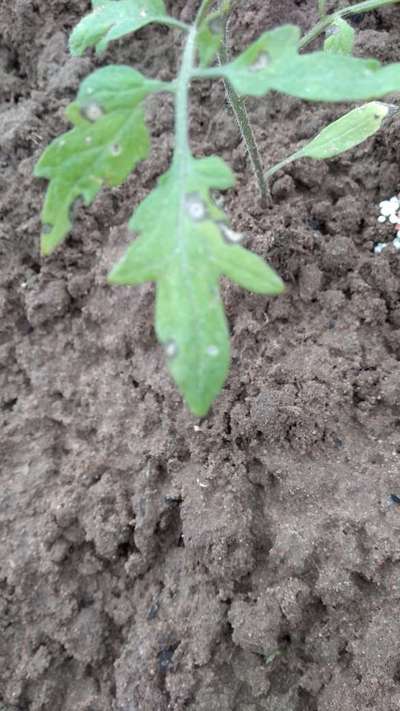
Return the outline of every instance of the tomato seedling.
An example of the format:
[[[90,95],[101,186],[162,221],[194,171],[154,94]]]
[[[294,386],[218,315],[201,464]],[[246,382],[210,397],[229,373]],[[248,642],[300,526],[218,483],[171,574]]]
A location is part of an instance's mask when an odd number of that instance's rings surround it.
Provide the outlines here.
[[[288,25],[266,31],[242,53],[230,61],[223,42],[230,8],[228,0],[219,3],[203,0],[192,26],[168,16],[163,0],[92,0],[93,11],[81,20],[70,36],[70,52],[78,56],[91,46],[101,53],[113,42],[154,22],[181,30],[186,36],[178,77],[172,82],[154,80],[127,66],[112,65],[98,69],[82,82],[75,101],[65,111],[74,128],[51,142],[35,166],[35,175],[49,180],[42,216],[41,250],[44,256],[52,253],[72,229],[73,206],[79,199],[89,206],[103,186],[119,186],[139,162],[150,154],[150,135],[144,119],[144,100],[151,94],[168,92],[175,100],[175,145],[170,169],[159,178],[158,184],[136,209],[129,222],[129,229],[137,235],[108,277],[109,284],[133,285],[148,281],[156,282],[155,332],[164,349],[171,374],[193,414],[204,416],[227,378],[230,356],[228,327],[218,287],[221,275],[258,294],[277,295],[285,288],[279,276],[262,259],[241,246],[242,235],[233,230],[225,213],[214,199],[213,192],[232,188],[235,179],[228,165],[218,156],[194,157],[190,148],[188,107],[192,82],[223,79],[250,154],[262,194],[271,174],[291,160],[302,157],[323,159],[347,150],[374,133],[391,110],[388,105],[372,100],[325,128],[313,141],[264,174],[244,105],[244,96],[262,97],[272,90],[310,101],[350,102],[374,99],[400,89],[400,64],[380,65],[378,61],[351,57],[354,32],[343,17],[391,3],[367,0],[327,16],[324,3],[319,3],[322,16],[315,28],[302,37],[299,27]],[[329,30],[324,49],[304,54],[299,51],[322,31]]]

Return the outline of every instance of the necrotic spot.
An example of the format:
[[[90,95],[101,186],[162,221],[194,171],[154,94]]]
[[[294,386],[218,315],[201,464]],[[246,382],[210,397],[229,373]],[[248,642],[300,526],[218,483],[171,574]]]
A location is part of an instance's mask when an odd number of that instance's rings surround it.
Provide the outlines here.
[[[207,214],[206,206],[205,205],[200,194],[195,192],[185,195],[185,207],[188,214],[192,220],[196,221],[200,221],[206,218]]]
[[[250,70],[254,72],[260,71],[268,66],[270,62],[268,54],[265,52],[261,52],[258,56],[254,62],[250,65]]]
[[[236,232],[230,228],[227,224],[223,222],[218,222],[218,226],[221,233],[222,237],[226,243],[231,244],[235,244],[240,243],[243,239],[243,234]]]
[[[178,347],[175,341],[172,340],[168,341],[164,344],[164,350],[166,355],[169,359],[173,358],[177,355],[178,351]]]
[[[81,107],[81,112],[82,116],[91,122],[94,122],[101,118],[104,114],[104,112],[101,106],[95,102],[92,102]]]

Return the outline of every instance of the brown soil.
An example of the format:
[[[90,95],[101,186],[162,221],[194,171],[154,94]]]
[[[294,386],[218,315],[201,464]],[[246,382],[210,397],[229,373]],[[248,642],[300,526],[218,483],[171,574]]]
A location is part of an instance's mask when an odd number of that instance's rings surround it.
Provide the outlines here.
[[[104,191],[92,208],[79,211],[73,234],[52,259],[39,259],[40,208],[46,184],[32,179],[32,167],[46,144],[66,127],[62,113],[83,78],[100,62],[90,54],[80,59],[68,57],[67,33],[89,7],[83,0],[0,0],[0,418],[0,711],[43,711],[398,711],[400,707],[400,508],[388,505],[389,494],[400,494],[400,257],[392,247],[374,256],[374,241],[389,239],[389,227],[377,224],[377,203],[399,191],[399,120],[350,154],[326,163],[299,162],[277,176],[272,207],[263,212],[235,122],[225,109],[222,85],[199,84],[193,91],[192,143],[197,156],[215,151],[233,166],[239,181],[224,201],[236,227],[248,234],[248,246],[271,261],[289,285],[285,295],[272,301],[225,284],[224,295],[232,332],[233,365],[228,382],[209,416],[199,422],[188,414],[166,372],[152,326],[153,288],[112,289],[104,282],[108,268],[127,242],[125,220],[167,166],[172,147],[172,107],[168,99],[148,102],[154,152],[120,189]],[[309,105],[279,95],[247,103],[266,165],[281,158],[339,114],[344,107]],[[148,74],[167,78],[175,72],[180,35],[162,28],[148,28],[109,50],[105,61],[129,62]],[[315,0],[250,0],[231,22],[234,52],[267,28],[289,20],[309,28],[315,18]],[[400,61],[398,10],[391,8],[357,19],[359,54]],[[170,2],[174,15],[189,15],[196,3]]]

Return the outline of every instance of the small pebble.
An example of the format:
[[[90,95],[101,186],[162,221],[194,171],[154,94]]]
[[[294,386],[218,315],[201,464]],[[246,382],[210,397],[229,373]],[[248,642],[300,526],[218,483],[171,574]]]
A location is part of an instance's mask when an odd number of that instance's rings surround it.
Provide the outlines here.
[[[387,200],[379,202],[380,214],[377,218],[378,223],[385,223],[387,218],[389,222],[393,225],[396,232],[396,236],[392,243],[396,250],[400,250],[400,201],[399,196],[394,196]],[[380,242],[374,245],[374,253],[379,254],[384,250],[387,245],[387,243]]]

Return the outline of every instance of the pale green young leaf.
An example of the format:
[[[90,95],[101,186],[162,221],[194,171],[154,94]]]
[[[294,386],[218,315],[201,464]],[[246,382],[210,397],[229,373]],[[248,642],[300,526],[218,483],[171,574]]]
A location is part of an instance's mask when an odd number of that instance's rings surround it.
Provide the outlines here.
[[[265,174],[265,178],[268,179],[279,170],[297,159],[307,157],[319,160],[331,158],[356,146],[370,137],[380,129],[387,117],[399,110],[396,106],[374,101],[355,108],[327,126],[313,139],[303,147],[270,168]]]
[[[216,206],[210,195],[210,189],[224,190],[234,184],[233,176],[224,162],[215,156],[198,160],[188,158],[184,165],[175,163],[160,180],[158,185],[136,210],[130,222],[130,228],[139,234],[109,276],[110,284],[137,284],[144,281],[155,281],[157,285],[155,326],[158,339],[164,346],[170,371],[192,412],[199,416],[204,416],[225,381],[229,365],[229,344],[228,329],[218,287],[219,277],[225,275],[246,287],[260,293],[275,294],[282,291],[283,285],[278,276],[259,258],[235,243],[240,237],[231,230],[222,211]]]
[[[328,53],[321,51],[304,54],[298,54],[299,28],[292,26],[285,26],[265,33],[235,60],[217,70],[213,69],[197,71],[199,76],[218,74],[228,79],[239,94],[260,96],[272,89],[301,98],[314,101],[355,101],[379,97],[400,90],[400,62],[382,66],[378,61]]]
[[[163,0],[92,0],[93,11],[82,19],[71,33],[69,43],[70,50],[73,55],[82,55],[86,48],[95,46],[97,54],[103,52],[107,47],[110,41],[115,40],[136,31],[153,22],[164,24],[168,18]]]
[[[324,51],[335,54],[352,55],[355,36],[355,31],[351,25],[345,20],[339,17],[337,17],[328,27],[326,31],[326,38],[324,42]]]
[[[50,180],[41,217],[44,224],[41,241],[42,254],[50,254],[71,230],[73,206],[81,198],[87,206],[91,203],[103,185],[117,186],[128,176],[138,162],[148,155],[150,145],[148,132],[144,122],[143,110],[140,103],[145,96],[166,86],[161,83],[147,79],[134,70],[124,66],[110,66],[96,71],[82,83],[76,101],[68,106],[66,113],[75,128],[57,138],[47,147],[34,169],[35,176]]]
[[[220,5],[217,10],[204,18],[200,25],[196,36],[196,40],[199,52],[201,66],[209,66],[215,58],[219,50],[224,38],[225,26],[230,8],[230,2],[227,0]]]
[[[383,122],[396,107],[378,101],[374,101],[358,107],[347,113],[326,127],[310,142],[298,151],[298,157],[309,157],[315,159],[325,159],[333,157],[358,145],[376,133],[381,127]]]

